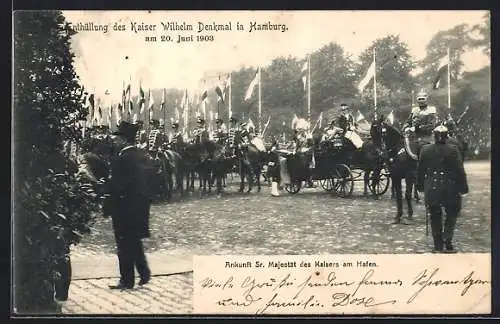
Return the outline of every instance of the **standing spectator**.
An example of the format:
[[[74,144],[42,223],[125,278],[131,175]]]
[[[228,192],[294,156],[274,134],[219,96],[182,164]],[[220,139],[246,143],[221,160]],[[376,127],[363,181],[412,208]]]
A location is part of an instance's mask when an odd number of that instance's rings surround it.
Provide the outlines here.
[[[143,285],[149,282],[151,278],[151,272],[148,265],[141,240],[150,236],[149,227],[150,199],[149,201],[146,179],[142,165],[143,157],[141,152],[134,144],[139,125],[121,122],[116,133],[117,137],[118,153],[114,158],[111,165],[111,177],[109,185],[109,191],[110,195],[107,206],[104,211],[106,215],[111,215],[117,248],[119,262],[120,280],[117,285],[110,286],[111,289],[132,289],[135,283],[134,266],[136,267],[140,277],[139,285]]]

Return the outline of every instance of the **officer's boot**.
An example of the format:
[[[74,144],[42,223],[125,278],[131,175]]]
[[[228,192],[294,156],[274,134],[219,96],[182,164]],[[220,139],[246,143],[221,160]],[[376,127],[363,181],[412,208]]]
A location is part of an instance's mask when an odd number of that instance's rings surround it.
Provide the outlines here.
[[[451,212],[447,212],[444,227],[444,248],[445,248],[444,252],[447,253],[457,253],[457,251],[454,247],[452,243],[453,235],[456,223],[457,218],[457,214],[455,211]]]
[[[434,243],[434,247],[431,253],[441,253],[443,250],[443,243],[442,220],[442,214],[441,207],[429,207],[431,223],[432,234]]]

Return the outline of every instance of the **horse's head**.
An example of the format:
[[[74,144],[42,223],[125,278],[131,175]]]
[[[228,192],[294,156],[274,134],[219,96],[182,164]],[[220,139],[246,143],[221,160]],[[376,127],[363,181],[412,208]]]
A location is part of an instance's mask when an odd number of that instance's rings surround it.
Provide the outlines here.
[[[402,133],[392,125],[387,122],[384,115],[380,115],[379,118],[375,119],[372,123],[370,130],[370,134],[372,139],[374,143],[379,144],[383,143],[391,147],[393,146],[400,145],[403,139]]]

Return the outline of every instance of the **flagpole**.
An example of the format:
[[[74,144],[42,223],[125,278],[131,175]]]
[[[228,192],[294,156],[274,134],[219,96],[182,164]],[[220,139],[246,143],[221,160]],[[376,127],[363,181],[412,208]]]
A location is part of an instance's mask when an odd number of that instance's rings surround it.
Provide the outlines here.
[[[308,77],[307,81],[308,85],[308,105],[307,110],[308,122],[310,125],[311,115],[311,87],[310,70],[311,66],[310,61],[310,53],[308,56]]]
[[[258,110],[259,118],[259,128],[258,132],[261,133],[262,131],[262,109],[261,90],[261,69],[262,68],[258,67],[258,74],[259,80],[258,84],[259,90],[259,99],[258,97],[259,104],[258,102],[259,108],[258,106],[259,112]]]
[[[415,106],[414,105],[414,90],[412,90],[411,93],[411,107]]]
[[[167,128],[166,113],[166,90],[164,87],[163,92],[163,100],[162,104],[164,125],[164,129],[165,133],[167,132]]]
[[[228,117],[231,118],[232,116],[232,89],[231,82],[232,84],[231,75],[231,71],[229,74],[229,92],[228,97],[229,95],[228,102],[228,112],[229,110]]]
[[[126,90],[125,86],[125,82],[123,79],[122,84],[122,110],[120,112],[120,118],[123,119],[123,112],[126,108],[125,107],[125,93],[124,93]]]
[[[448,47],[447,52],[448,60],[447,69],[447,73],[448,91],[448,110],[449,108],[448,114],[451,115],[451,87],[450,80],[451,82],[450,64],[450,50]]]
[[[373,51],[373,55],[374,71],[374,80],[373,84],[374,94],[374,119],[378,118],[377,117],[377,92],[376,69],[376,51],[374,47]]]

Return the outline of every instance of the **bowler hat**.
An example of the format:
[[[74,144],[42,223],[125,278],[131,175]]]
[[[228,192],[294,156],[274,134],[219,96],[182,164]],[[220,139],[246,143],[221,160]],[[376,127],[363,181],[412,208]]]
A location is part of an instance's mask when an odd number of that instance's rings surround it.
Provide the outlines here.
[[[118,129],[112,134],[122,136],[128,140],[130,141],[134,141],[138,130],[139,129],[139,125],[130,123],[122,120],[118,126]]]

